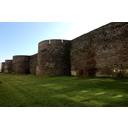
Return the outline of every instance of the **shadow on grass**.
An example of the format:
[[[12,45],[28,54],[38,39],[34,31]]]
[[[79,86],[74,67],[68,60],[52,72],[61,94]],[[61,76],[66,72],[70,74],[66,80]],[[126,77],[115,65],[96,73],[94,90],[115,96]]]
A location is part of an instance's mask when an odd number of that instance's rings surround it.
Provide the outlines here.
[[[1,91],[5,91],[0,95],[3,97],[2,101],[4,106],[28,106],[26,107],[42,106],[47,107],[45,106],[52,107],[86,107],[101,106],[105,107],[110,106],[114,107],[119,106],[128,106],[128,87],[127,82],[128,84],[128,79],[126,78],[85,78],[68,76],[58,77],[39,77],[30,75],[24,76],[26,75],[18,75],[2,74],[4,75],[0,75],[3,79],[4,80],[10,84],[10,87],[6,85],[2,84],[4,89],[0,88]],[[11,91],[10,89],[11,87],[15,88]],[[4,102],[5,98],[6,96],[6,102]],[[12,83],[16,81],[16,84]],[[12,101],[8,103],[7,102],[7,101]],[[5,88],[7,87],[8,89]]]
[[[111,101],[109,103],[105,103],[105,104],[101,106],[103,107],[128,107],[128,99],[127,99],[123,101],[113,101],[115,102]]]

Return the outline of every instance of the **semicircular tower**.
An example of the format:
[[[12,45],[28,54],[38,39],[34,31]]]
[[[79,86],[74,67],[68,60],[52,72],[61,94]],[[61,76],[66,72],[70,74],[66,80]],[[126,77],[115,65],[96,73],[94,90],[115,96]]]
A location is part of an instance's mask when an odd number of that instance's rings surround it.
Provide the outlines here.
[[[39,76],[67,76],[71,75],[70,68],[70,50],[71,44],[69,40],[47,40],[40,42],[38,45],[38,51],[37,62],[36,75]]]
[[[2,62],[2,65],[1,72],[4,73],[4,70],[5,62]]]
[[[22,56],[13,56],[12,67],[12,73],[15,74],[29,74],[29,68],[30,56],[26,56],[20,55]]]
[[[4,72],[7,73],[12,73],[12,60],[5,60]]]

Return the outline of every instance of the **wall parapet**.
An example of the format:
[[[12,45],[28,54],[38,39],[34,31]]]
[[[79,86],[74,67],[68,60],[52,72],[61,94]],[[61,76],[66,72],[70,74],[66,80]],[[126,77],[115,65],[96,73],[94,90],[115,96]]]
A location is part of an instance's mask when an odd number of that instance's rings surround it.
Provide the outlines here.
[[[43,43],[44,45],[48,44],[46,45],[51,44],[56,44],[63,43],[61,44],[68,42],[69,42],[69,40],[59,39],[50,39],[48,40],[44,40],[40,42],[39,41],[39,45]]]

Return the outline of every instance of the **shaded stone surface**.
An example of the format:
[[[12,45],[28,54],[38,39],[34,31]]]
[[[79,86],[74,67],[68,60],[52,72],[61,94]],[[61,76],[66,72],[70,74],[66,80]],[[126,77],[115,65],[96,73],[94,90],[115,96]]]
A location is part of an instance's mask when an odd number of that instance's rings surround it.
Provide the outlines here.
[[[35,76],[36,72],[37,60],[37,54],[33,54],[35,55],[30,56],[30,74],[34,74]]]
[[[12,73],[15,74],[29,74],[29,68],[30,56],[13,56],[12,67]]]
[[[49,45],[49,40],[47,40],[40,42],[38,45],[38,53],[37,62],[36,75],[41,76],[63,76],[67,75],[67,76],[71,75],[70,68],[70,41],[68,40],[63,40],[63,43],[62,40],[50,40],[50,44]]]
[[[2,68],[1,66],[1,72],[4,73],[4,70],[5,62],[2,62],[2,66],[1,64]]]
[[[5,60],[4,72],[7,73],[12,73],[12,60]]]
[[[106,25],[92,31],[79,37],[72,40],[71,43],[71,73],[72,75],[81,76],[111,76],[116,77],[116,76],[120,77],[124,77],[128,76],[128,28],[128,22],[113,22],[115,23],[110,23]]]

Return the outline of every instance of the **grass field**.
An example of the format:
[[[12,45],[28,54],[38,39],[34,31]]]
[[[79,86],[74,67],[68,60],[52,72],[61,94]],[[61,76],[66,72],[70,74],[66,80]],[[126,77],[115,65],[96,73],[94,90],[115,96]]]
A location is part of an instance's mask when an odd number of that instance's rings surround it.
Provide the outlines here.
[[[0,73],[0,82],[1,80],[0,89],[0,107],[48,107],[46,106],[53,107],[123,107],[128,106],[128,79],[126,78],[86,78],[82,77],[66,76],[59,76],[55,77],[47,76],[23,75],[16,75],[10,74]]]

